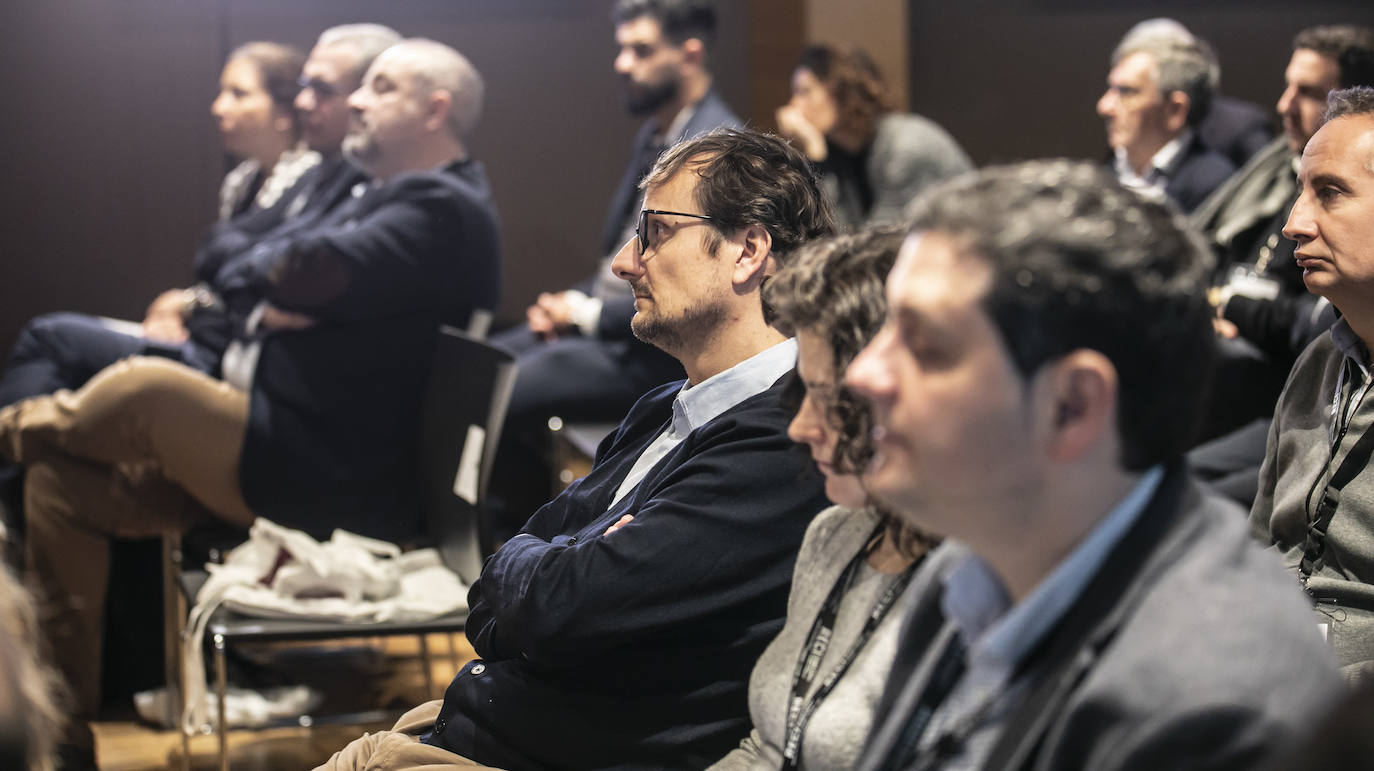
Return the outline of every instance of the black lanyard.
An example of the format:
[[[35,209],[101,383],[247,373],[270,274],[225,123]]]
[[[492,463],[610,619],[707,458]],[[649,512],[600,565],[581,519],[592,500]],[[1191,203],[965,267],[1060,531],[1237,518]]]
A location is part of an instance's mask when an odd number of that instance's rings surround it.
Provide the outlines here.
[[[1324,487],[1315,509],[1309,517],[1303,547],[1303,554],[1299,567],[1303,584],[1314,573],[1323,568],[1326,542],[1326,533],[1337,510],[1344,487],[1365,469],[1374,451],[1374,426],[1366,429]],[[1364,398],[1363,389],[1348,420],[1338,433],[1332,453],[1336,452]],[[1347,407],[1338,403],[1338,409],[1344,411]],[[1345,415],[1338,415],[1336,419],[1341,420]]]
[[[920,742],[934,714],[964,674],[967,664],[965,645],[958,629],[951,629],[949,637],[912,711],[911,717],[892,746],[888,755],[878,767],[884,771],[898,771],[902,769],[928,767],[933,761],[949,757],[962,743],[962,736],[944,735],[924,753],[917,753]],[[970,727],[977,724],[970,721]]]
[[[871,610],[859,635],[837,665],[826,677],[809,700],[805,697],[815,679],[832,638],[839,608],[868,554],[868,549],[861,549],[852,559],[830,591],[813,624],[796,666],[785,728],[782,769],[791,770],[799,767],[803,732],[815,712],[870,639],[888,612],[907,587],[920,560],[916,561],[893,581]],[[870,537],[869,543],[883,532],[885,526],[881,522]]]

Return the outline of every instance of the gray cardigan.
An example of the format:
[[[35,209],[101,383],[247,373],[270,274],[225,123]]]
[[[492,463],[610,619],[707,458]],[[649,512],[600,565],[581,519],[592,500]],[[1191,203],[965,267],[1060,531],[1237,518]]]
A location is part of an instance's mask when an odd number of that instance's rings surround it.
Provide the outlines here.
[[[779,769],[782,764],[781,747],[785,740],[785,722],[795,666],[822,604],[852,558],[863,549],[879,518],[872,512],[835,506],[822,511],[809,526],[797,559],[784,627],[760,657],[749,679],[749,706],[754,728],[742,744],[711,767],[717,771]],[[898,633],[909,598],[938,586],[944,566],[963,553],[961,547],[943,546],[928,554],[905,591],[809,722],[802,744],[801,768],[834,769],[851,767],[862,748],[894,657]],[[857,637],[871,608],[896,576],[881,574],[866,566],[841,602],[832,639],[811,691],[828,675]]]
[[[933,121],[915,114],[889,113],[879,118],[866,165],[868,184],[872,191],[872,206],[865,216],[860,202],[852,191],[843,189],[834,175],[822,173],[822,188],[832,201],[837,221],[846,229],[855,230],[867,224],[897,222],[903,219],[905,209],[913,197],[932,184],[972,169],[972,162],[954,138]]]
[[[1265,459],[1260,471],[1259,490],[1250,515],[1252,529],[1265,543],[1273,543],[1290,569],[1296,572],[1302,558],[1309,508],[1315,509],[1322,487],[1365,431],[1374,429],[1374,392],[1366,397],[1355,412],[1342,444],[1331,454],[1331,404],[1344,356],[1333,340],[1333,334],[1353,335],[1343,320],[1312,343],[1296,362],[1272,420]],[[1374,474],[1365,472],[1358,475],[1343,489],[1339,506],[1327,530],[1324,565],[1309,578],[1308,589],[1317,600],[1318,621],[1329,624],[1327,638],[1349,678],[1374,676],[1370,661],[1374,660]],[[1359,381],[1346,385],[1346,392],[1358,391]]]

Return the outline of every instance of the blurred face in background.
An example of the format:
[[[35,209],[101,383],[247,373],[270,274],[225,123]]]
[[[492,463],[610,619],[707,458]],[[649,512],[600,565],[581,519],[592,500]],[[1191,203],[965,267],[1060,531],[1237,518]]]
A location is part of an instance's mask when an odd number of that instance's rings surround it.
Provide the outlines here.
[[[1276,105],[1290,148],[1295,153],[1301,153],[1304,147],[1320,126],[1326,107],[1326,99],[1329,92],[1340,85],[1340,66],[1335,59],[1312,50],[1300,48],[1294,51],[1290,62],[1285,71],[1286,88]]]
[[[243,56],[227,61],[221,77],[219,94],[211,104],[211,112],[216,120],[226,151],[239,158],[261,157],[270,148],[277,147],[293,128],[292,118],[274,104],[271,95],[265,88],[261,71],[253,61]]]
[[[663,36],[660,24],[650,16],[641,16],[616,26],[615,35],[618,53],[614,61],[614,68],[624,87],[627,110],[634,116],[650,115],[676,98],[682,86],[680,67],[684,60],[684,50]]]
[[[1143,52],[1136,52],[1122,58],[1109,72],[1107,89],[1097,103],[1097,112],[1104,119],[1108,143],[1113,149],[1125,151],[1133,164],[1140,167],[1181,131],[1170,125],[1164,94],[1160,91],[1157,80],[1157,67],[1152,56]]]
[[[360,85],[354,73],[358,65],[357,57],[344,45],[317,46],[311,52],[302,69],[302,88],[295,100],[295,107],[300,116],[303,138],[311,149],[326,155],[339,153],[349,125],[350,112],[347,102],[349,95]]]
[[[407,145],[419,140],[425,117],[415,65],[408,53],[392,48],[378,56],[368,71],[361,86],[348,97],[352,118],[343,146],[345,154],[360,167],[374,175],[388,176],[392,172],[395,158],[404,154]]]
[[[833,132],[838,122],[839,109],[836,101],[822,82],[808,68],[798,68],[793,74],[791,85],[792,96],[789,105],[799,111],[806,122],[823,134],[828,135]]]

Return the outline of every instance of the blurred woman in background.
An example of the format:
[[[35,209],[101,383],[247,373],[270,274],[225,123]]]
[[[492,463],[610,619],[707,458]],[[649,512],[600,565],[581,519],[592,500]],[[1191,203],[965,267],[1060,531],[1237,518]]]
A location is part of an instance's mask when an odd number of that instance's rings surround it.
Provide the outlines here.
[[[957,142],[936,123],[915,114],[893,112],[885,81],[873,60],[857,46],[813,45],[803,51],[792,74],[790,102],[777,110],[776,118],[780,133],[788,138],[815,163],[841,226],[853,231],[865,224],[899,221],[906,203],[928,185],[973,168],[969,159]]]

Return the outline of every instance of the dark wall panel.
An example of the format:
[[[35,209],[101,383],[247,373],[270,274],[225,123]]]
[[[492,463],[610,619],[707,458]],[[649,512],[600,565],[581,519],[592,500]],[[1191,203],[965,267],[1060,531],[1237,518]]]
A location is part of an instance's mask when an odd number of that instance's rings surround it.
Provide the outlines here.
[[[1106,150],[1104,132],[1094,107],[1105,86],[1110,53],[1122,34],[1135,22],[1154,16],[1172,16],[1214,44],[1223,68],[1223,92],[1272,108],[1280,93],[1294,33],[1312,24],[1343,22],[1374,24],[1374,4],[1364,0],[1312,0],[1304,3],[1219,0],[1211,2],[1096,0],[967,0],[958,4],[936,0],[910,0],[910,91],[912,108],[949,128],[979,164],[1053,155],[1096,159]]]
[[[34,1],[5,4],[5,66],[0,67],[0,90],[7,95],[0,136],[5,158],[0,194],[5,219],[0,232],[0,339],[7,342],[24,318],[50,309],[75,308],[110,315],[140,315],[154,291],[183,279],[198,231],[213,215],[215,183],[223,164],[208,111],[221,63],[214,8],[204,3],[169,3],[156,0],[64,0],[58,4]]]

